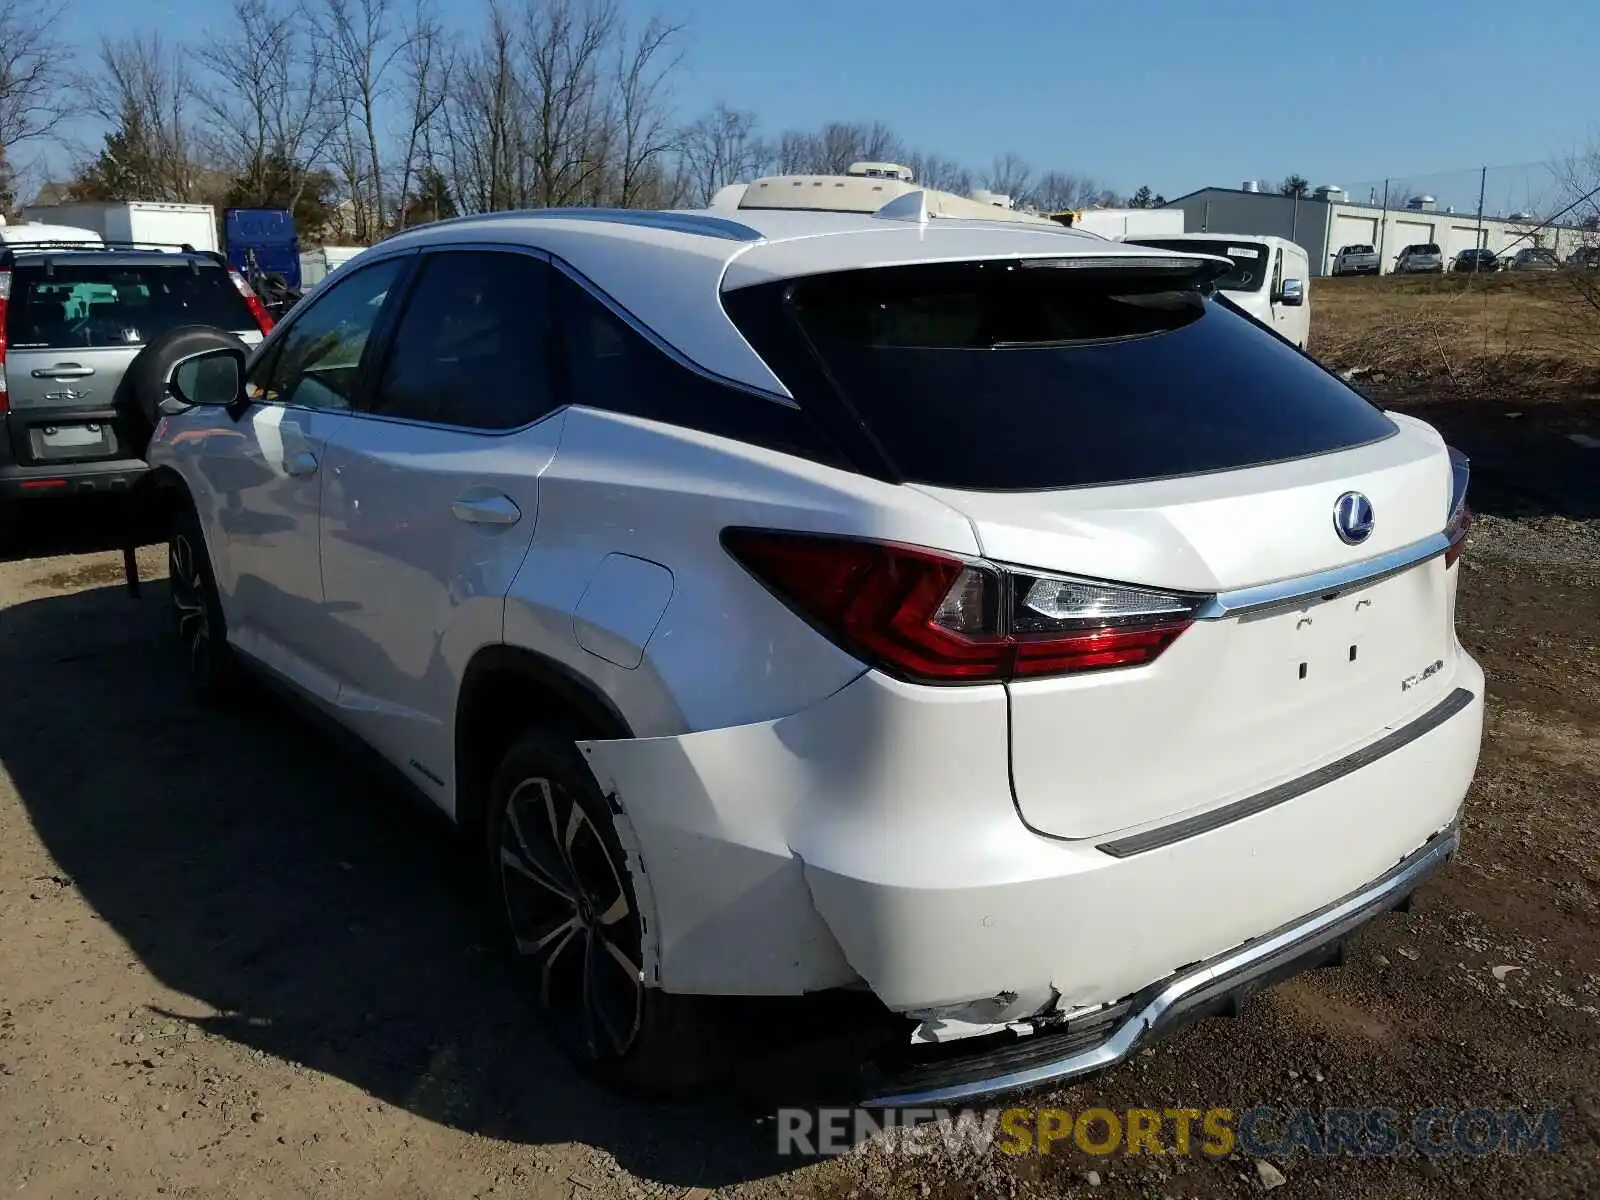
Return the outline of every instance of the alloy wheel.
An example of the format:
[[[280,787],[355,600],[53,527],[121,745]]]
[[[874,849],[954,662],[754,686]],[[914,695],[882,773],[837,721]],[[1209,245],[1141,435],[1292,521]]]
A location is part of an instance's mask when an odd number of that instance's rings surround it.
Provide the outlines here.
[[[515,947],[537,974],[539,1001],[568,1043],[584,1047],[591,1060],[605,1061],[623,1058],[638,1035],[643,1011],[642,928],[619,865],[582,805],[563,788],[544,778],[529,778],[508,795],[498,850],[503,897]]]
[[[185,533],[173,535],[169,548],[169,573],[171,597],[175,612],[178,635],[188,655],[191,672],[201,671],[209,646],[211,633],[204,581],[193,545]]]

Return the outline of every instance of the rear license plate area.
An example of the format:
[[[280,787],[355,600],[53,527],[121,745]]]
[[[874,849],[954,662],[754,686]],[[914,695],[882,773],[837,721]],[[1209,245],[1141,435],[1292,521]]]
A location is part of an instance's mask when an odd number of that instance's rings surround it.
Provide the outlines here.
[[[1415,569],[1357,590],[1349,591],[1273,617],[1278,651],[1276,668],[1288,685],[1305,693],[1320,694],[1365,685],[1380,679],[1395,686],[1413,660],[1434,648],[1437,634],[1439,601],[1434,595],[1427,569]]]
[[[35,461],[49,461],[110,456],[117,450],[114,429],[109,421],[34,425],[30,430],[30,449]]]

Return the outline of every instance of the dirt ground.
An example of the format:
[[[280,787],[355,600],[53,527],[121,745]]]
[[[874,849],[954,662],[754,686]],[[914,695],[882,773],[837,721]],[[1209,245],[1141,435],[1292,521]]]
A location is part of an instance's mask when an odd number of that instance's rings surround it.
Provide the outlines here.
[[[771,1125],[749,1109],[717,1104],[654,1110],[619,1102],[581,1081],[542,1040],[484,937],[473,879],[446,833],[278,702],[262,696],[227,716],[203,711],[187,698],[163,642],[164,584],[127,596],[116,554],[18,558],[53,546],[15,540],[0,585],[0,1191],[22,1197],[567,1197],[697,1196],[712,1188],[743,1197],[1234,1196],[1263,1191],[1261,1169],[1246,1158],[965,1158],[893,1161],[876,1152],[801,1165],[776,1159]],[[1600,453],[1571,439],[1573,431],[1600,434],[1593,405],[1541,406],[1516,398],[1422,408],[1482,463],[1473,488],[1484,517],[1465,558],[1458,627],[1490,675],[1488,740],[1467,808],[1462,857],[1425,888],[1411,914],[1391,916],[1358,937],[1347,965],[1302,976],[1250,1002],[1238,1020],[1205,1020],[1122,1066],[1040,1099],[1066,1108],[1278,1105],[1557,1109],[1562,1143],[1557,1153],[1430,1160],[1276,1159],[1287,1196],[1575,1196],[1600,1194]],[[142,552],[147,582],[163,574],[159,552]]]
[[[1600,383],[1600,275],[1593,271],[1515,272],[1468,275],[1319,278],[1312,282],[1312,350],[1325,361],[1399,373],[1419,373],[1446,381],[1490,369],[1497,379],[1534,375],[1572,382]]]

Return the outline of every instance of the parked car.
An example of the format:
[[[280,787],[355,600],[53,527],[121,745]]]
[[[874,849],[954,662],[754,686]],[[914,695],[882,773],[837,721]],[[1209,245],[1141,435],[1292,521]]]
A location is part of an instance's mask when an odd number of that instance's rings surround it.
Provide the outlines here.
[[[1304,350],[1308,341],[1310,320],[1308,256],[1303,248],[1288,239],[1250,235],[1195,233],[1127,239],[1135,244],[1181,252],[1212,254],[1227,258],[1233,266],[1212,284],[1249,315]]]
[[[127,248],[86,230],[23,224],[0,230],[0,451],[0,503],[129,491],[145,472],[143,456],[164,381],[135,366],[149,341],[176,326],[203,324],[229,329],[245,342],[259,341],[271,323],[244,284],[213,252]],[[141,408],[140,387],[158,392]]]
[[[1553,251],[1540,247],[1525,247],[1517,252],[1505,269],[1513,271],[1557,271],[1561,264]]]
[[[1600,268],[1600,246],[1588,246],[1580,248],[1572,253],[1566,261],[1567,267],[1575,269],[1595,269]]]
[[[1434,243],[1408,245],[1397,256],[1394,273],[1399,274],[1428,273],[1443,273],[1445,269],[1443,256],[1439,246]]]
[[[713,1071],[707,998],[845,992],[877,1005],[868,1100],[942,1105],[1072,1077],[1123,1058],[1155,1036],[1335,954],[1354,929],[1401,903],[1452,854],[1482,732],[1484,677],[1452,629],[1468,468],[1423,421],[1382,411],[1207,288],[1216,259],[1031,225],[942,217],[897,183],[882,214],[745,208],[730,197],[697,213],[548,210],[441,221],[389,238],[319,286],[253,353],[186,331],[163,346],[173,393],[149,458],[173,510],[171,596],[182,665],[200,696],[217,695],[243,666],[271,676],[374,749],[479,847],[507,945],[558,1044],[607,1081],[648,1092],[700,1080]]]
[[[1451,269],[1456,272],[1475,273],[1490,273],[1499,270],[1501,265],[1499,259],[1493,251],[1486,248],[1461,250],[1454,258]]]
[[[1380,271],[1380,258],[1371,244],[1353,244],[1341,247],[1335,256],[1331,272],[1333,276],[1354,275],[1377,275]]]

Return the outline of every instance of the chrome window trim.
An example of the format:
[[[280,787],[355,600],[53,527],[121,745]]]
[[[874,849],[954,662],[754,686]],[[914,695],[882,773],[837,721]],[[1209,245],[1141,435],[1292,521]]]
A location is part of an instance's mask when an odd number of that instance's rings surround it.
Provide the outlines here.
[[[1218,620],[1294,606],[1307,601],[1331,599],[1354,587],[1367,585],[1403,572],[1445,553],[1449,546],[1449,536],[1440,532],[1382,555],[1317,573],[1219,593],[1205,604],[1196,615],[1197,620]]]

